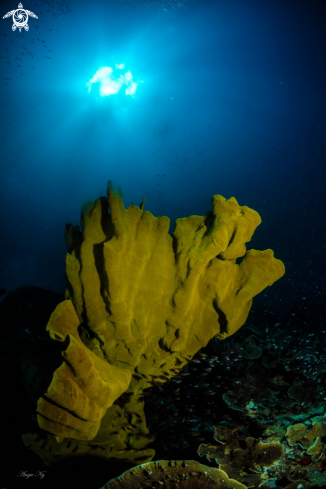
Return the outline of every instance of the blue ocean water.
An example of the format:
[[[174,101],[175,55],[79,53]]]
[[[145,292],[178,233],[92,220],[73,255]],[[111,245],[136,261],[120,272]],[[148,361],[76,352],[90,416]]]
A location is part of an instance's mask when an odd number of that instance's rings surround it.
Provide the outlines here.
[[[303,343],[307,329],[324,332],[326,257],[326,5],[324,0],[92,0],[34,0],[19,7],[16,0],[5,0],[1,3],[0,36],[0,177],[0,288],[1,300],[11,291],[23,285],[39,286],[63,293],[65,289],[65,223],[79,224],[82,205],[105,194],[108,179],[122,189],[125,208],[132,203],[138,205],[146,197],[145,210],[171,218],[171,234],[176,218],[204,214],[211,209],[211,197],[215,194],[236,198],[239,204],[255,209],[263,218],[247,248],[272,249],[276,257],[285,263],[285,276],[254,298],[253,317],[260,321],[264,310],[276,328],[290,324],[289,315],[298,318],[295,329]]]
[[[79,223],[81,204],[104,194],[108,178],[122,188],[126,208],[133,201],[137,206],[146,195],[146,208],[156,215],[166,214],[172,220],[194,214],[201,215],[211,209],[211,196],[218,193],[227,198],[234,196],[240,204],[252,207],[260,213],[262,221],[249,246],[258,249],[271,248],[286,265],[286,276],[266,292],[278,301],[285,295],[289,301],[324,301],[325,255],[325,142],[326,134],[325,3],[320,1],[195,1],[175,0],[138,2],[126,0],[88,2],[78,0],[61,2],[39,1],[25,6],[39,18],[28,17],[29,30],[12,30],[12,17],[1,19],[1,147],[0,152],[1,184],[1,286],[9,290],[25,283],[64,290],[65,246],[63,235],[66,222]],[[93,83],[90,92],[87,84],[101,67],[111,67],[117,72],[116,65],[123,65],[138,85],[134,95],[125,95],[126,84],[117,94],[100,96],[99,83]],[[2,15],[17,8],[15,3],[7,1],[1,3]]]

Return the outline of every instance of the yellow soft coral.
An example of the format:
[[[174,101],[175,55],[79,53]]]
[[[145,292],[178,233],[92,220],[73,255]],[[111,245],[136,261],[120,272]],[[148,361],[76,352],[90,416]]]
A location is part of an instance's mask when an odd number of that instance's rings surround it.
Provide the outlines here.
[[[54,373],[52,381],[44,397],[40,398],[37,403],[38,423],[41,428],[60,437],[69,437],[79,440],[90,440],[95,437],[99,429],[101,421],[107,410],[120,395],[128,388],[131,378],[130,372],[112,365],[98,357],[81,342],[77,329],[79,321],[71,301],[65,301],[58,305],[51,317],[47,327],[51,337],[63,341],[66,335],[67,348],[62,354],[64,360],[62,364]]]
[[[155,453],[145,447],[152,439],[147,430],[143,409],[142,391],[156,382],[165,382],[172,377],[214,336],[224,339],[237,331],[246,321],[254,296],[270,285],[284,274],[284,264],[275,258],[271,250],[246,252],[246,244],[262,220],[257,212],[245,206],[239,206],[235,198],[227,200],[218,194],[212,198],[213,209],[204,216],[192,216],[177,220],[173,236],[168,234],[170,222],[166,216],[156,218],[151,213],[133,205],[125,210],[120,193],[115,195],[109,183],[107,198],[102,197],[84,207],[82,215],[82,233],[71,225],[66,225],[66,239],[69,252],[66,259],[67,291],[63,311],[74,306],[78,319],[73,319],[73,328],[65,320],[48,327],[53,338],[63,340],[68,334],[71,342],[65,354],[69,356],[73,348],[76,353],[73,361],[78,361],[78,347],[83,364],[91,366],[98,374],[93,373],[99,393],[90,388],[85,380],[79,384],[80,391],[76,391],[76,404],[72,410],[70,400],[65,408],[65,392],[59,381],[61,372],[55,373],[49,392],[62,409],[70,409],[77,415],[85,412],[81,406],[86,394],[90,406],[97,405],[95,415],[88,420],[92,425],[75,422],[52,409],[49,429],[43,420],[43,427],[61,439],[66,437],[106,444],[101,456],[128,459],[136,463],[150,460]],[[50,463],[54,454],[67,454],[68,448],[60,448],[48,439],[47,452],[35,444],[35,439],[29,439],[28,443]],[[106,386],[103,382],[110,382],[111,368],[117,368],[117,387]],[[130,397],[119,406],[112,403],[119,390]],[[133,418],[126,432],[123,411],[132,413]],[[87,444],[83,442],[74,453],[88,453]],[[78,320],[82,325],[81,342],[76,328]],[[130,385],[126,386],[126,372],[133,376]],[[99,431],[95,434],[100,416],[104,416]],[[115,427],[113,439],[108,425]],[[86,408],[86,418],[91,414]],[[109,366],[107,372],[102,364]],[[39,400],[40,407],[45,403]]]

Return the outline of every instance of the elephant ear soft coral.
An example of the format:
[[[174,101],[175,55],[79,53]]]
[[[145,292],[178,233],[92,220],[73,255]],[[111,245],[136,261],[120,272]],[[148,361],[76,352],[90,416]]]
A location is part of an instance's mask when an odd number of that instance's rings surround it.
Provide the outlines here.
[[[154,217],[151,213],[133,205],[125,210],[120,193],[115,195],[109,183],[107,198],[102,197],[84,207],[81,220],[82,232],[71,225],[66,225],[66,240],[69,252],[66,258],[67,289],[66,299],[76,312],[75,335],[71,335],[69,325],[62,321],[60,334],[52,338],[62,340],[69,334],[67,354],[74,348],[77,363],[80,349],[80,362],[95,366],[100,394],[83,382],[82,393],[95,398],[88,398],[89,406],[97,405],[96,415],[86,420],[93,422],[92,426],[72,419],[60,410],[79,418],[84,411],[78,403],[73,407],[65,402],[65,392],[56,370],[49,390],[59,409],[51,409],[51,428],[39,424],[52,434],[36,446],[35,437],[24,441],[49,463],[62,455],[90,453],[104,457],[124,459],[136,464],[150,460],[155,452],[146,447],[154,438],[147,432],[142,391],[157,382],[169,381],[214,335],[224,339],[237,331],[245,322],[251,306],[253,297],[284,274],[284,264],[275,258],[271,250],[246,252],[245,243],[250,239],[261,219],[257,212],[245,206],[241,207],[233,197],[227,200],[217,194],[212,200],[213,210],[202,216],[192,216],[177,220],[173,236],[168,234],[170,222],[167,217]],[[115,367],[122,380],[118,390],[101,384],[100,380],[104,362],[111,368]],[[131,381],[125,393],[112,404],[113,393],[125,390],[125,371],[131,374]],[[99,416],[103,416],[100,428],[98,422]],[[102,403],[102,410],[97,403],[100,398]],[[78,428],[78,438],[72,429]],[[68,440],[80,440],[79,445]],[[80,337],[76,330],[78,320]],[[237,261],[239,257],[244,257],[238,265]],[[93,446],[102,448],[94,451]]]
[[[132,376],[128,370],[115,367],[97,356],[82,343],[79,337],[77,329],[79,322],[73,306],[70,301],[64,301],[58,305],[51,317],[47,327],[51,337],[63,341],[66,336],[67,349],[62,352],[63,364],[54,372],[52,381],[45,395],[37,400],[38,423],[41,428],[60,437],[66,438],[70,437],[79,440],[90,440],[95,437],[99,429],[101,421],[106,411],[127,389]]]

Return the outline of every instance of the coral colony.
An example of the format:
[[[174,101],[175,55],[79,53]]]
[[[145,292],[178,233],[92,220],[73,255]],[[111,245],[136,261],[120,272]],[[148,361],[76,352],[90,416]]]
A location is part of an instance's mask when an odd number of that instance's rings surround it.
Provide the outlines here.
[[[39,430],[23,435],[24,444],[39,455],[48,466],[68,457],[90,456],[129,462],[134,467],[106,484],[104,488],[189,487],[253,488],[277,486],[277,481],[283,478],[291,489],[325,484],[326,458],[324,452],[326,417],[323,411],[325,392],[320,378],[326,373],[326,358],[314,355],[309,347],[284,339],[281,328],[264,332],[245,324],[252,304],[253,297],[282,277],[285,271],[283,263],[274,257],[272,250],[258,251],[245,249],[260,221],[259,213],[245,206],[239,206],[235,198],[226,199],[219,195],[212,197],[212,210],[203,215],[177,219],[173,235],[169,234],[170,221],[166,216],[155,217],[141,205],[124,208],[121,192],[115,194],[109,181],[107,195],[87,204],[82,211],[81,227],[66,224],[66,267],[67,285],[65,299],[53,312],[46,328],[55,347],[61,346],[62,364],[52,372],[52,380],[46,391],[37,401],[37,419]],[[217,467],[208,467],[193,460],[163,460],[151,462],[155,454],[153,440],[162,453],[196,445],[198,455],[216,463]],[[218,417],[222,404],[229,414]],[[236,342],[231,338],[237,331]]]

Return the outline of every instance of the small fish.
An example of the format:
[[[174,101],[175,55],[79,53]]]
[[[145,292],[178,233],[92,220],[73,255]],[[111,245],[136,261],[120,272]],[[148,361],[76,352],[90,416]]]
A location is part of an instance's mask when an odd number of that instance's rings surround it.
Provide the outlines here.
[[[45,55],[46,58],[51,59],[53,58],[46,56]]]

